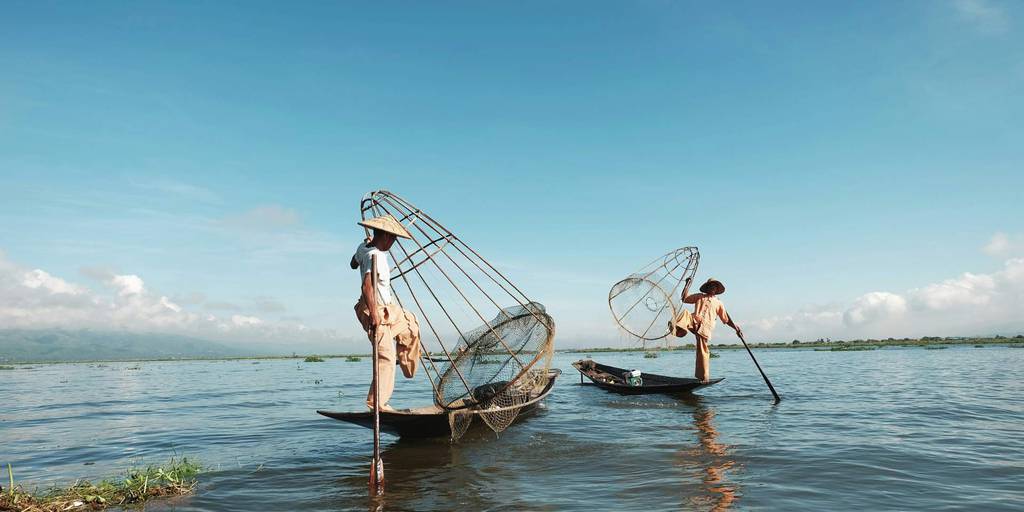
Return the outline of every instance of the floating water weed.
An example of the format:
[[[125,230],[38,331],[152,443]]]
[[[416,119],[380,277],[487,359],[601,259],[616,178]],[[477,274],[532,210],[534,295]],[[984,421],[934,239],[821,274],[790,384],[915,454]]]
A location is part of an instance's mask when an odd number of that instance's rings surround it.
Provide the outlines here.
[[[324,359],[321,358],[315,355],[312,355],[305,358],[304,362],[310,363],[308,362],[324,362]]]
[[[361,358],[356,356],[349,356],[344,360],[347,362],[360,362],[361,360]]]
[[[141,503],[158,496],[172,496],[188,494],[194,490],[197,476],[202,470],[201,465],[187,458],[171,459],[166,465],[141,468],[129,468],[121,480],[103,480],[96,484],[81,480],[66,489],[55,488],[41,492],[28,492],[20,486],[15,486],[12,466],[8,464],[9,487],[0,494],[0,510],[28,510],[48,512],[76,509],[85,505],[94,510],[115,506]]]

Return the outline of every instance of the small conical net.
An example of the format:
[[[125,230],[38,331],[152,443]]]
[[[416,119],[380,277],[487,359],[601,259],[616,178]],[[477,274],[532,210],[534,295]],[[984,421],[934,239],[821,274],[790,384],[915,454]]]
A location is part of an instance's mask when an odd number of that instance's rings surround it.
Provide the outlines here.
[[[680,296],[687,283],[692,282],[699,263],[699,253],[696,247],[684,247],[673,251],[653,261],[638,271],[614,284],[609,293],[608,303],[613,317],[620,328],[629,336],[638,341],[650,341],[662,339],[671,334],[670,323],[681,310],[682,302]]]

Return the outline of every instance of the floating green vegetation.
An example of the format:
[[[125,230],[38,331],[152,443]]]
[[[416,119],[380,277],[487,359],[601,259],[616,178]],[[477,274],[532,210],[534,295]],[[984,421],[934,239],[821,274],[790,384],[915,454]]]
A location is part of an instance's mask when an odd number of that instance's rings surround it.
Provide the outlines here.
[[[17,369],[13,366],[6,366],[0,365],[0,370],[14,370]]]
[[[324,362],[324,359],[320,358],[321,357],[314,355],[310,355],[312,356],[307,356],[304,360],[304,362]]]
[[[719,358],[720,356],[720,354],[713,352],[709,352],[709,358]]]
[[[984,345],[974,345],[974,348],[983,348],[986,346]]]
[[[924,349],[927,350],[940,350],[950,348],[947,346],[925,346]]]
[[[361,358],[357,356],[347,356],[345,359],[346,362],[360,362]]]
[[[76,481],[71,487],[29,492],[19,485],[15,486],[13,468],[8,464],[8,488],[0,487],[0,510],[53,512],[77,509],[99,510],[109,507],[143,503],[153,498],[164,496],[177,496],[191,493],[196,485],[196,477],[203,469],[198,463],[187,458],[172,459],[165,465],[128,469],[123,477],[113,480],[103,480],[95,484],[82,480]]]
[[[873,346],[839,346],[835,347],[832,347],[827,350],[831,351],[866,351],[875,350],[879,347]]]
[[[654,352],[645,352],[643,357],[649,359],[658,358],[658,353]]]

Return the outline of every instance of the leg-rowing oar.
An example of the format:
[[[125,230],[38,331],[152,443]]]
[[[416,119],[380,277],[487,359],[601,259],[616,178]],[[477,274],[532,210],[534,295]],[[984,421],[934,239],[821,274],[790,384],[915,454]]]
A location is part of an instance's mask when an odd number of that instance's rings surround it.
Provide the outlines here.
[[[378,347],[377,330],[373,329],[373,386],[374,408],[373,406],[374,418],[373,429],[374,435],[373,460],[370,472],[369,483],[370,492],[371,496],[379,496],[383,494],[384,488],[384,471],[383,462],[380,455],[380,414],[378,368],[377,360],[378,354]]]
[[[370,492],[371,496],[382,496],[384,491],[384,471],[383,462],[380,455],[380,406],[378,362],[379,326],[375,325],[371,327],[373,348],[372,352],[373,360],[373,389],[374,435],[373,458],[369,481]],[[377,308],[376,286],[377,280],[377,270],[376,257],[371,260],[371,292],[374,296],[372,307]]]
[[[772,384],[760,366],[746,342],[741,334],[737,333],[748,353],[752,359],[761,375],[768,386],[775,399],[775,403],[781,402],[781,398],[774,388]]]

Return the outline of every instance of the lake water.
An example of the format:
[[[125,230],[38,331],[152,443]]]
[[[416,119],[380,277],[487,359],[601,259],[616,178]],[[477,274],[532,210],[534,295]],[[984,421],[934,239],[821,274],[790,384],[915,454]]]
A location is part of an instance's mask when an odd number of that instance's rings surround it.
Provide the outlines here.
[[[570,364],[584,354],[556,354],[555,363],[564,373],[542,411],[498,435],[485,428],[472,431],[455,445],[444,440],[410,442],[384,435],[383,450],[388,486],[384,499],[370,501],[366,484],[372,448],[372,431],[318,416],[314,409],[359,410],[371,372],[368,358],[357,364],[334,358],[323,363],[265,360],[26,365],[0,373],[0,464],[12,463],[17,481],[32,487],[117,475],[129,464],[159,464],[174,456],[191,456],[208,466],[195,495],[147,505],[147,510],[587,510],[598,509],[693,510],[760,509],[843,510],[1024,510],[1024,349],[955,347],[943,350],[913,348],[855,352],[761,350],[757,357],[785,400],[776,406],[746,352],[729,350],[712,360],[712,374],[727,380],[684,399],[662,396],[621,397],[583,384]],[[693,369],[692,352],[681,351],[646,360],[638,353],[592,354],[602,363],[688,377]],[[394,406],[416,406],[429,402],[429,387],[421,378],[406,382],[399,377]]]

